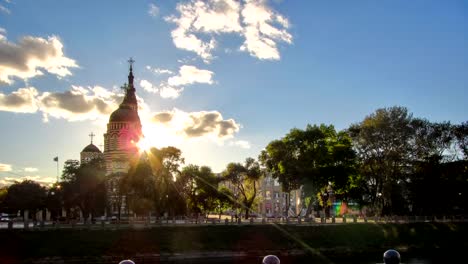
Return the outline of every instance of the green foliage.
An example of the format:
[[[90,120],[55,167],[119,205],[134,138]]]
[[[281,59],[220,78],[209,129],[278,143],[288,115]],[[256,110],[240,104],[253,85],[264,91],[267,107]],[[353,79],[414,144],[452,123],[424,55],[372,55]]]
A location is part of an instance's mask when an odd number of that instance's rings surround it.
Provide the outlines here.
[[[259,163],[253,158],[247,158],[244,164],[236,163],[228,163],[226,170],[222,172],[223,177],[223,181],[230,181],[234,186],[234,200],[237,200],[238,204],[245,213],[245,218],[248,219],[249,218],[249,214],[258,198],[258,186],[260,178],[263,176]]]
[[[218,179],[209,167],[204,166],[200,167],[195,165],[189,165],[184,167],[177,181],[186,199],[189,212],[197,214],[198,213],[213,211],[218,205],[222,205],[224,200],[219,200],[222,199],[218,193]]]
[[[260,155],[259,159],[268,172],[281,183],[284,192],[289,192],[302,186],[304,191],[311,201],[321,193],[325,192],[332,186],[336,194],[340,194],[344,198],[349,197],[350,183],[350,177],[356,173],[355,154],[352,148],[351,141],[348,135],[344,132],[336,132],[332,125],[327,126],[323,124],[319,126],[315,125],[308,125],[305,130],[293,129],[280,140],[275,140],[269,143],[264,151]],[[328,205],[328,201],[322,201],[321,205]],[[313,203],[309,202],[308,214]]]
[[[465,160],[468,160],[468,121],[466,121],[458,125],[454,126],[452,129],[453,134],[457,141],[457,144],[459,148],[462,152]]]
[[[153,202],[156,195],[154,191],[155,187],[155,178],[152,169],[149,162],[145,155],[142,155],[135,165],[134,163],[130,168],[127,174],[123,175],[121,181],[125,183],[123,187],[128,203],[130,209],[135,213],[139,215],[144,215],[152,211],[156,204]]]

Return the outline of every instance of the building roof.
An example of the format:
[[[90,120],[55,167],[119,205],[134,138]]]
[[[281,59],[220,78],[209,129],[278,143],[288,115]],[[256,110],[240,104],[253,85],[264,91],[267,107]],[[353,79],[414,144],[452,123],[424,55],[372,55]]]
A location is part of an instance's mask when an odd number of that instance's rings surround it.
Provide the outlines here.
[[[91,143],[92,144],[90,144],[83,149],[82,152],[92,152],[101,153],[101,152],[95,145]]]
[[[140,122],[138,114],[138,105],[135,92],[136,92],[133,82],[134,78],[132,70],[132,64],[134,61],[130,58],[130,68],[128,78],[128,85],[124,85],[125,91],[125,95],[122,102],[119,106],[119,108],[112,113],[110,117],[109,122]]]
[[[137,111],[132,109],[129,107],[125,105],[120,105],[119,108],[112,113],[109,119],[109,122],[140,122],[140,120]]]

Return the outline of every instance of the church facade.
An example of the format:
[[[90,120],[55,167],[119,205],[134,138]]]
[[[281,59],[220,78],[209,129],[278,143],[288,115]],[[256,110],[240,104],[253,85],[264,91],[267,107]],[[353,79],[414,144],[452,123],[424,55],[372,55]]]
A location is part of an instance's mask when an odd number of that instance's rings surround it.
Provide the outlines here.
[[[136,97],[136,90],[134,86],[134,78],[132,68],[133,60],[130,60],[130,69],[128,77],[128,85],[125,86],[125,95],[118,109],[111,114],[107,126],[107,130],[104,136],[104,155],[106,166],[106,174],[123,173],[128,172],[130,160],[134,159],[138,154],[137,144],[142,136],[142,128],[138,112],[138,105]]]
[[[106,133],[104,133],[104,151],[102,152],[93,144],[92,140],[93,134],[90,135],[92,143],[85,147],[80,154],[80,159],[82,164],[96,158],[103,158],[105,162],[106,174],[106,184],[108,209],[107,213],[114,215],[119,214],[127,209],[124,197],[118,193],[118,186],[119,178],[129,170],[131,161],[137,159],[139,153],[137,144],[142,137],[142,127],[138,112],[138,104],[136,96],[136,90],[134,85],[133,66],[134,61],[130,59],[130,64],[128,78],[128,84],[124,85],[125,94],[122,101],[119,106],[110,116],[107,125]]]

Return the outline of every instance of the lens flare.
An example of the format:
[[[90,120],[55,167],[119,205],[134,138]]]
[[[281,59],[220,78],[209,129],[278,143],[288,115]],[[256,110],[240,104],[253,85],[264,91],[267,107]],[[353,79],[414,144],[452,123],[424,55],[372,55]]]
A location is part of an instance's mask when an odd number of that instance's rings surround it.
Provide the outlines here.
[[[140,153],[150,150],[151,146],[152,148],[150,141],[144,137],[142,137],[137,143],[136,145]]]

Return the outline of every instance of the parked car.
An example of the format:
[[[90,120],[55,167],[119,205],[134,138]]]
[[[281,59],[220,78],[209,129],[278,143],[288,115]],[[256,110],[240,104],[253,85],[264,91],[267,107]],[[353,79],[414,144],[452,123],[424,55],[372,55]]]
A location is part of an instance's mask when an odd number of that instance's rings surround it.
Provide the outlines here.
[[[0,222],[10,222],[8,221],[13,220],[11,219],[7,216],[3,216],[0,218]]]

